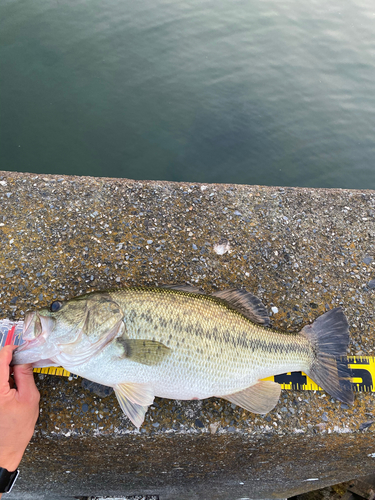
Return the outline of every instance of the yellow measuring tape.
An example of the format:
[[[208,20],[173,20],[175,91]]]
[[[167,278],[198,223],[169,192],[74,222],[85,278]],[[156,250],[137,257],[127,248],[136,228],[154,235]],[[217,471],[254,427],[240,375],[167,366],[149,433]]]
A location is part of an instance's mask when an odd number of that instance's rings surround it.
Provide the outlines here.
[[[375,392],[375,389],[373,381],[375,378],[375,358],[369,357],[348,356],[346,359],[348,366],[352,372],[352,390],[355,392]],[[266,379],[280,383],[282,388],[288,390],[322,390],[312,379],[302,372],[288,372],[290,373],[270,377]]]
[[[347,356],[346,361],[353,374],[352,384],[354,392],[375,392],[373,380],[375,379],[375,358],[369,357]],[[282,389],[291,390],[322,390],[319,386],[303,372],[290,372],[285,374],[269,377],[265,380],[275,381],[281,384]],[[43,374],[63,376],[68,377],[73,374],[61,367],[45,367],[43,368],[35,368],[34,372]]]
[[[70,372],[61,367],[45,367],[41,368],[34,368],[34,373],[40,373],[49,375],[53,375],[69,377],[71,374]]]

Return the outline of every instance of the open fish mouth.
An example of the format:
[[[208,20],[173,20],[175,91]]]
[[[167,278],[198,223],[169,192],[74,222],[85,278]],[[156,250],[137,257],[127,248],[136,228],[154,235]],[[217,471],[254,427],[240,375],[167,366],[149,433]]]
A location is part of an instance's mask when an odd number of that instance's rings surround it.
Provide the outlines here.
[[[23,329],[22,340],[22,344],[16,349],[15,353],[31,349],[44,343],[45,341],[45,336],[42,335],[43,331],[42,323],[39,315],[35,312],[28,312],[25,317]]]
[[[24,323],[24,335],[29,329],[31,324],[37,313],[35,312],[37,311],[28,311],[25,316]]]
[[[47,316],[42,315],[36,311],[31,311],[26,313],[24,324],[23,336],[22,337],[25,342],[33,342],[41,338],[47,339],[45,338],[53,331],[55,323],[53,319]]]
[[[13,352],[13,364],[32,363],[44,357],[43,354],[43,349],[46,343],[46,340],[53,326],[53,320],[50,318],[41,316],[38,312],[28,312],[25,317],[23,334],[22,337],[22,344]]]
[[[40,317],[38,313],[34,311],[30,311],[26,313],[24,323],[23,338],[26,342],[27,340],[39,337],[43,330],[41,321]]]

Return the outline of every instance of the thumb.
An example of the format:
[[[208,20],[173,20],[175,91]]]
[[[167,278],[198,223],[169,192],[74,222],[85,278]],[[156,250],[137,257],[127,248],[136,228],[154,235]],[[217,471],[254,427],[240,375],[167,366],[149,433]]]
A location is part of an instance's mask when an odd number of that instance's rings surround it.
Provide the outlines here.
[[[31,399],[32,398],[39,394],[35,384],[32,364],[24,364],[22,365],[15,365],[13,368],[13,374],[15,382],[17,387],[17,391],[21,400]]]
[[[7,346],[0,349],[0,391],[3,395],[8,392],[10,387],[9,384],[9,366],[11,362],[12,358],[12,353],[16,346]]]

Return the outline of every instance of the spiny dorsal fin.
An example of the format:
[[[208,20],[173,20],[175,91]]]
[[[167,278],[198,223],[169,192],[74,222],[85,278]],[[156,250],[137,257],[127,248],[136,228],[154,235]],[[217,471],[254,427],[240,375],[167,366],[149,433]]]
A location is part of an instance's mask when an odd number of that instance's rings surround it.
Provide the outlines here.
[[[174,290],[181,291],[189,293],[201,294],[205,294],[206,293],[199,288],[192,285],[186,284],[175,284],[173,285],[163,285],[159,288],[164,288]]]
[[[215,292],[211,295],[227,302],[230,306],[238,311],[253,322],[260,324],[264,326],[268,326],[270,322],[270,319],[267,311],[263,303],[255,296],[243,289],[232,289]]]
[[[275,407],[279,399],[281,390],[281,386],[277,383],[270,381],[259,381],[254,385],[249,387],[242,391],[229,395],[221,397],[245,409],[254,413],[265,414],[267,413]]]
[[[156,365],[160,363],[170,351],[170,348],[159,342],[151,340],[141,339],[131,339],[122,337],[115,340],[123,349],[122,358],[126,358],[139,363],[147,365]]]

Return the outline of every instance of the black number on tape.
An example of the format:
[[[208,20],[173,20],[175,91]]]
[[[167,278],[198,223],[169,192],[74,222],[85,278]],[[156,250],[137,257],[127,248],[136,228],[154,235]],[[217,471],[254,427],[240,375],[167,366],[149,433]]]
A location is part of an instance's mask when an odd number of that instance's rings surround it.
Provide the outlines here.
[[[372,390],[373,382],[371,373],[365,369],[356,368],[352,368],[352,373],[353,378],[358,378],[362,379],[362,382],[358,382],[353,383],[353,390],[357,392],[370,391]]]
[[[293,390],[297,390],[301,388],[301,386],[305,385],[307,381],[306,377],[304,374],[303,376],[301,372],[290,372],[292,373],[279,375],[274,376],[275,383],[276,382],[280,384],[292,384],[292,388]]]

